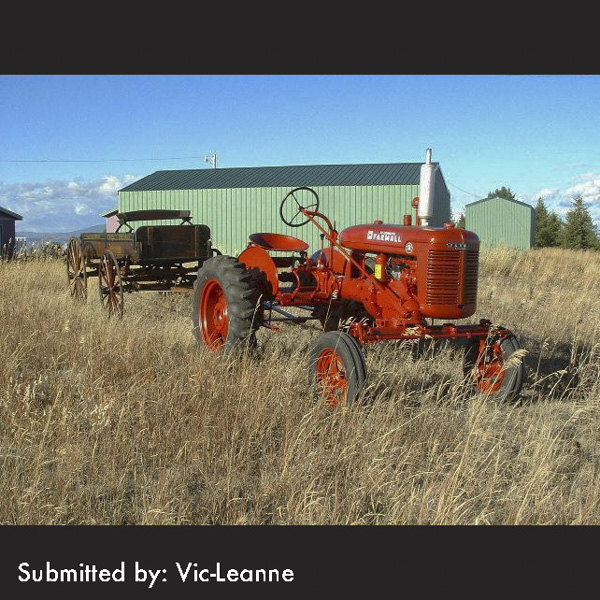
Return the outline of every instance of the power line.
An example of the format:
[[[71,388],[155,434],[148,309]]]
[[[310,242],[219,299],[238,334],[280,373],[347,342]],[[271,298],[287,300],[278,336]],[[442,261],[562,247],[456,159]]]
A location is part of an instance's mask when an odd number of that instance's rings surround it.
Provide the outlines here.
[[[446,182],[457,189],[467,194],[479,199],[483,197],[482,195],[475,194],[466,190],[463,189],[457,186],[448,180],[446,178]]]
[[[152,161],[178,160],[193,159],[203,159],[203,156],[185,156],[181,157],[153,158],[147,158],[127,159],[123,158],[107,159],[79,159],[75,160],[65,159],[51,159],[29,160],[5,159],[0,159],[0,163],[92,163],[115,162],[129,162]]]
[[[47,197],[39,196],[29,196],[25,194],[9,194],[3,193],[2,196],[7,200],[13,199],[26,200],[52,201],[55,200],[84,200],[95,201],[113,197],[117,195],[117,191],[116,193],[102,195],[97,197],[81,196],[45,196]]]

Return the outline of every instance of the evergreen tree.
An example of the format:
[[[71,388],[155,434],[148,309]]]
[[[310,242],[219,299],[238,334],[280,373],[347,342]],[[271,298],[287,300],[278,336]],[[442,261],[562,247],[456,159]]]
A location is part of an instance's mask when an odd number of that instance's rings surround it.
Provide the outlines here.
[[[465,229],[465,217],[464,213],[461,213],[458,218],[454,218],[453,221],[454,225],[459,228]]]
[[[553,211],[549,211],[546,206],[542,197],[538,197],[536,208],[536,247],[554,247],[559,245],[561,240],[561,232],[563,224],[558,215]]]
[[[561,240],[561,246],[565,248],[576,249],[600,249],[600,242],[597,231],[590,214],[581,197],[573,199],[573,208],[567,212]]]
[[[502,186],[501,188],[497,188],[494,192],[489,192],[486,198],[487,199],[496,197],[503,198],[510,200],[516,200],[515,194],[511,191],[509,187]]]

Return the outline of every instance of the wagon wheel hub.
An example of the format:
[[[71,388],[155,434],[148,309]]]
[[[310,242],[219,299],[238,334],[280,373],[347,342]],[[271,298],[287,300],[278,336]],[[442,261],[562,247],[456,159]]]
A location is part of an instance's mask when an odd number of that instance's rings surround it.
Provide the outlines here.
[[[348,380],[345,366],[341,356],[332,348],[326,348],[319,356],[317,361],[316,376],[317,382],[326,398],[328,405],[332,408],[336,408],[346,400],[348,389]]]

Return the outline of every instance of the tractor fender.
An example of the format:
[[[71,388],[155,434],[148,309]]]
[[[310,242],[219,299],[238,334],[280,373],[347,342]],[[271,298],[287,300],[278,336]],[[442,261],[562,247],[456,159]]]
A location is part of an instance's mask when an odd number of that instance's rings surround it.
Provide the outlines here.
[[[279,292],[279,284],[277,268],[272,256],[264,249],[258,246],[250,246],[238,256],[238,261],[245,265],[246,269],[254,273],[255,276],[259,276],[265,283],[269,284],[270,290],[274,297]]]

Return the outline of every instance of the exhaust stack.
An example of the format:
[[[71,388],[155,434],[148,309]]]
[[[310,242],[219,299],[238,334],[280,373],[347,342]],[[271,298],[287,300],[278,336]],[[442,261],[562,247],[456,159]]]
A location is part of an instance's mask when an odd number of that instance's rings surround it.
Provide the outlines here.
[[[427,226],[433,214],[434,195],[435,187],[435,176],[438,166],[431,163],[431,156],[432,152],[429,147],[426,151],[426,162],[421,165],[420,178],[420,190],[418,206],[418,217],[421,225]]]

